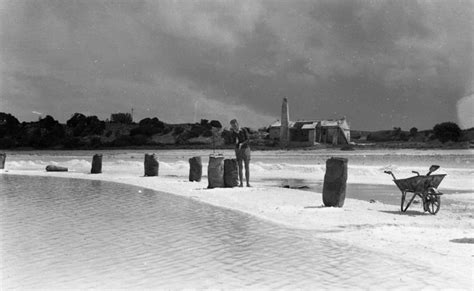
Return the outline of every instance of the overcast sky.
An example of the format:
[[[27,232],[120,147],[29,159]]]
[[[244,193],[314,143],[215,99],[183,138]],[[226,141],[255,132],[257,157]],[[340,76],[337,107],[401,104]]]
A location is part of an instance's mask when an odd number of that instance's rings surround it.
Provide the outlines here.
[[[258,0],[218,1],[146,1],[0,0],[0,111],[12,113],[21,120],[29,121],[48,114],[64,122],[76,111],[106,119],[113,112],[128,112],[133,107],[135,120],[155,116],[167,122],[192,122],[202,118],[217,119],[227,124],[230,119],[238,118],[244,126],[261,127],[279,119],[282,98],[287,96],[290,106],[290,119],[328,119],[346,116],[353,129],[389,129],[396,126],[407,130],[414,126],[423,129],[431,128],[437,123],[445,121],[459,122],[463,127],[474,127],[473,74],[473,1],[390,1],[376,0],[280,1]]]

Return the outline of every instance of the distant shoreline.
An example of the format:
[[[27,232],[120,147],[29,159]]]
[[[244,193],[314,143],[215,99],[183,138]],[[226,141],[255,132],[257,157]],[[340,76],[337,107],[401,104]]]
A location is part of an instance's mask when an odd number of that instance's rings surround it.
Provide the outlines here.
[[[277,146],[273,146],[251,145],[252,150],[265,151],[273,151],[286,150],[290,151],[301,150],[323,150],[328,149],[346,151],[369,150],[392,149],[412,149],[427,150],[431,149],[444,150],[466,150],[474,148],[474,144],[469,142],[445,143],[446,144],[432,143],[408,142],[379,142],[375,143],[362,143],[349,145],[335,146],[323,144],[305,147],[295,147],[281,148]],[[62,148],[57,147],[47,148],[21,147],[0,149],[0,151],[67,151],[90,150],[152,150],[156,149],[161,150],[193,150],[191,149],[202,150],[204,149],[209,150],[229,150],[235,147],[232,145],[218,146],[214,148],[205,144],[200,145],[155,145],[133,146],[111,147],[93,147]]]
[[[38,149],[57,150],[131,149],[233,149],[235,142],[233,134],[217,120],[202,119],[195,123],[170,124],[160,121],[157,117],[144,119],[138,122],[134,122],[129,114],[113,114],[115,121],[100,121],[97,116],[86,116],[80,113],[75,113],[64,125],[49,115],[34,122],[21,122],[10,114],[0,112],[0,150],[34,150]],[[414,127],[407,131],[403,131],[400,127],[395,127],[391,130],[370,131],[350,130],[343,143],[337,145],[337,141],[326,143],[317,143],[314,136],[312,141],[308,136],[304,135],[295,128],[292,134],[290,145],[283,149],[294,150],[308,150],[331,149],[351,150],[364,149],[463,149],[474,148],[474,128],[461,130],[457,124],[450,122],[438,124],[431,130],[419,131]],[[246,127],[252,149],[264,151],[281,150],[280,144],[279,129],[269,126],[256,129]]]

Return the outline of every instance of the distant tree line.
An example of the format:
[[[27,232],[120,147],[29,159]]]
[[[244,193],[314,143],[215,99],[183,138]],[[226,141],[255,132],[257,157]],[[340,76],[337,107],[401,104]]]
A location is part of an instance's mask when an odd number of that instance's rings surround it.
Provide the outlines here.
[[[155,117],[142,119],[137,123],[133,122],[131,114],[127,113],[116,113],[112,114],[109,121],[102,121],[96,116],[87,116],[81,113],[74,113],[63,125],[48,115],[34,122],[21,122],[14,116],[8,113],[0,112],[0,148],[4,149],[13,148],[39,148],[76,149],[104,147],[116,147],[160,145],[154,137],[159,136],[171,136],[176,145],[190,145],[202,140],[212,140],[212,146],[219,140],[224,144],[230,145],[234,144],[233,135],[229,130],[222,128],[220,121],[203,119],[199,123],[189,124],[168,124]],[[409,141],[421,136],[426,140],[438,140],[444,143],[462,141],[466,138],[457,124],[453,122],[444,122],[435,125],[433,129],[419,132],[417,128],[413,127],[408,131],[403,131],[398,126],[391,130],[372,132],[366,136],[368,141]],[[261,130],[257,131],[246,128],[251,134],[253,144],[272,146],[265,139],[267,133]]]
[[[423,139],[429,141],[438,140],[444,143],[451,141],[452,142],[458,142],[463,140],[463,132],[457,124],[453,122],[445,122],[438,124],[436,124],[432,130],[426,130],[420,133],[417,128],[413,127],[408,131],[402,131],[400,127],[395,127],[391,130],[385,130],[373,132],[367,135],[367,140],[375,142],[400,141],[408,141],[414,139],[416,139],[419,135],[423,135]]]
[[[33,122],[19,122],[17,118],[10,114],[0,112],[0,148],[4,149],[13,148],[63,148],[67,149],[86,148],[139,146],[146,145],[156,145],[151,136],[171,134],[176,138],[178,144],[187,144],[189,139],[201,136],[206,137],[213,137],[219,131],[219,136],[223,134],[221,122],[214,120],[210,121],[203,119],[200,123],[177,125],[167,124],[156,117],[143,119],[137,123],[133,122],[131,114],[127,113],[117,113],[111,114],[110,121],[102,121],[96,116],[87,116],[81,113],[75,113],[63,124],[48,115]]]

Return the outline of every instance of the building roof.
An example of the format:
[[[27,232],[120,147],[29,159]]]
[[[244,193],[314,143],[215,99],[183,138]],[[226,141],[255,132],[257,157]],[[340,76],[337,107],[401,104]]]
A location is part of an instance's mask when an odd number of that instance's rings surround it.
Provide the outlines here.
[[[331,120],[307,120],[289,121],[289,128],[312,129],[316,128],[317,126],[326,127],[339,127],[343,129],[349,130],[349,126],[345,118],[341,118],[343,119]],[[272,128],[281,127],[281,121],[277,120],[268,127]]]
[[[275,127],[281,127],[281,122],[278,120],[276,121],[269,126],[270,128]],[[289,121],[289,128],[293,127],[295,124],[295,122],[291,121]]]
[[[339,122],[336,120],[322,120],[321,122],[321,126],[323,127],[338,126],[339,126]]]
[[[318,123],[319,122],[312,122],[314,123],[305,124],[300,128],[302,129],[315,129],[317,127]]]

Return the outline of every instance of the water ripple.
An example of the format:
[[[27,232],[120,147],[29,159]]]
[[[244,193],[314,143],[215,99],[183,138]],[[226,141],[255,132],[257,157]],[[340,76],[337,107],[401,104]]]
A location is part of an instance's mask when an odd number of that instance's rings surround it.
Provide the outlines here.
[[[443,275],[408,260],[368,251],[318,237],[316,232],[285,228],[242,214],[207,205],[193,200],[144,189],[140,193],[136,187],[97,181],[40,177],[0,176],[0,207],[2,287],[6,289],[19,288],[243,288],[249,287],[274,289],[295,288],[392,288],[408,286],[415,289],[430,287],[456,287],[456,282],[447,282]]]

